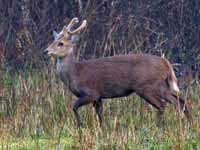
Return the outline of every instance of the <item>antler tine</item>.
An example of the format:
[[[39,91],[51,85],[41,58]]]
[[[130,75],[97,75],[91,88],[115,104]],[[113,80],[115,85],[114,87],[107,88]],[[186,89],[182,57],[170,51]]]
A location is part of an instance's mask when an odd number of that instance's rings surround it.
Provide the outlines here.
[[[79,21],[77,17],[74,17],[70,22],[66,28],[69,32],[70,30],[74,24],[78,23]]]
[[[80,26],[76,29],[73,31],[68,30],[70,31],[67,31],[71,34],[74,34],[79,33],[82,29],[86,27],[87,23],[87,21],[85,19]]]

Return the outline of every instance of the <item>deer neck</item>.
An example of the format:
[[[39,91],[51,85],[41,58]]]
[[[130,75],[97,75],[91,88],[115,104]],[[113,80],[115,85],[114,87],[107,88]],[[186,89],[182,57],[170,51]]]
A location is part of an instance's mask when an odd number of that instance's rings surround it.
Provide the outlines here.
[[[57,59],[57,64],[56,68],[57,68],[56,70],[58,75],[61,76],[63,76],[64,73],[66,77],[67,76],[71,78],[73,75],[72,75],[75,71],[76,59],[75,54],[74,56],[73,52],[68,55],[64,57],[60,58]]]

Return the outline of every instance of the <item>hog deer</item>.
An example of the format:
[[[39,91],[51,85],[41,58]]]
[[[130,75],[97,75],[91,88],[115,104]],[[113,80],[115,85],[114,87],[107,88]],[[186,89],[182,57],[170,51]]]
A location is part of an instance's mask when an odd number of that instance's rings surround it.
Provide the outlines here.
[[[89,60],[81,62],[76,61],[76,58],[73,51],[76,40],[75,35],[79,34],[86,26],[87,23],[85,19],[77,29],[72,30],[73,26],[78,23],[78,18],[73,18],[68,25],[63,27],[62,31],[59,33],[54,32],[54,40],[45,51],[50,56],[57,58],[57,74],[66,86],[68,86],[72,93],[78,98],[73,105],[73,110],[79,128],[82,124],[78,111],[78,107],[92,103],[95,109],[99,121],[99,125],[102,126],[102,114],[103,108],[102,103],[102,99],[126,96],[130,95],[131,93],[135,93],[141,97],[157,109],[158,119],[159,126],[163,121],[163,112],[167,102],[177,104],[179,99],[181,108],[184,106],[184,99],[176,97],[179,90],[177,83],[177,80],[172,67],[166,59],[157,56],[146,54],[141,54],[121,55],[96,59]],[[184,112],[188,119],[191,120],[192,118],[188,107],[185,107]]]

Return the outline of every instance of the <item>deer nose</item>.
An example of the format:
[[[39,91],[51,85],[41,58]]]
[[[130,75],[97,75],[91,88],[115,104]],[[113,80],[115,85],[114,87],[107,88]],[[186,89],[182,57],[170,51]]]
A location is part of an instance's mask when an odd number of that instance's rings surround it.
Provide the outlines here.
[[[43,51],[43,55],[48,55],[48,51],[49,53],[48,49],[46,49]]]

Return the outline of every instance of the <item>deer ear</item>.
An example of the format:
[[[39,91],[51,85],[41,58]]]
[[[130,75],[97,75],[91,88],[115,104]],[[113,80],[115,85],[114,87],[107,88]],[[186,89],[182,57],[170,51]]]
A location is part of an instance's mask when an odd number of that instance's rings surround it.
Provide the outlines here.
[[[80,39],[79,35],[72,35],[71,38],[71,42],[74,44],[76,44],[79,40]]]
[[[54,29],[53,34],[55,40],[58,39],[59,34],[58,34]]]

